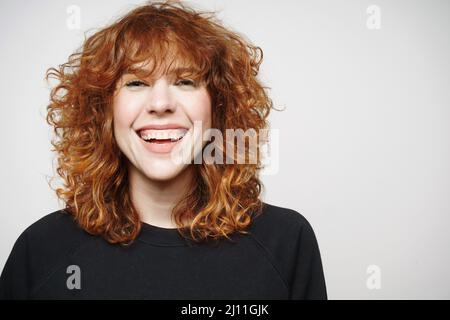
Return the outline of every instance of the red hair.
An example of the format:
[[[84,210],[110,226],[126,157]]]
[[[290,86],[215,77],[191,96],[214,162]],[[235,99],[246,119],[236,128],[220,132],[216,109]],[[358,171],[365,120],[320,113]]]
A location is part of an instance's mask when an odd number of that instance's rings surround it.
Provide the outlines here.
[[[212,100],[212,127],[221,130],[224,136],[226,128],[254,129],[259,137],[259,130],[267,128],[267,118],[273,103],[256,77],[262,60],[262,50],[246,41],[244,37],[223,27],[210,12],[198,12],[177,1],[147,3],[136,8],[114,23],[97,32],[84,41],[81,49],[71,55],[66,63],[47,71],[46,78],[56,78],[59,82],[51,91],[47,117],[47,122],[53,127],[55,135],[52,142],[58,161],[57,173],[64,183],[55,190],[59,199],[63,200],[67,211],[73,215],[80,226],[89,233],[102,236],[111,243],[131,243],[140,232],[141,224],[140,217],[131,201],[128,185],[128,174],[124,156],[115,142],[113,132],[112,98],[117,82],[125,71],[132,69],[137,64],[150,60],[155,62],[155,66],[162,66],[168,56],[169,48],[175,48],[177,60],[195,69],[196,76],[204,80]],[[244,233],[254,214],[261,213],[263,204],[259,197],[263,187],[258,175],[261,165],[261,159],[259,155],[257,164],[195,164],[196,178],[189,193],[175,206],[172,213],[182,235],[197,241],[213,238],[229,237],[231,233],[238,231]],[[185,221],[191,222],[186,227]]]

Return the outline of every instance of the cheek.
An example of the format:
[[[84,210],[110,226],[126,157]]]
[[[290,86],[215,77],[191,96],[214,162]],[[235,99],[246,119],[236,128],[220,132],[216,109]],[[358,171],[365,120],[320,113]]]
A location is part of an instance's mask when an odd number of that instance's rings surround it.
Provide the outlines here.
[[[139,109],[132,103],[133,100],[126,98],[126,95],[120,93],[113,99],[113,108],[114,126],[115,130],[125,129],[130,127]]]
[[[211,102],[209,97],[207,94],[203,94],[195,98],[196,103],[192,103],[186,111],[189,117],[193,121],[202,121],[203,128],[210,128],[211,126],[212,117]]]

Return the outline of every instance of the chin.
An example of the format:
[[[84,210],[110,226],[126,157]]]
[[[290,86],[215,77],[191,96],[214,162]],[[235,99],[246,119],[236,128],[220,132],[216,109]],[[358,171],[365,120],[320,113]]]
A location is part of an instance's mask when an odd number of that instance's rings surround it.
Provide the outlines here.
[[[151,180],[160,181],[166,181],[171,180],[177,177],[185,168],[186,167],[180,166],[168,165],[170,166],[155,166],[144,168],[143,174],[149,179]]]

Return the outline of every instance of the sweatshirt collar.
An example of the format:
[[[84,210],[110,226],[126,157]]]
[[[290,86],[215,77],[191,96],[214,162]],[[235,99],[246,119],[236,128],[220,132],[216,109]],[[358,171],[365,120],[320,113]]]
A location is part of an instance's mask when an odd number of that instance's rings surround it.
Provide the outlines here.
[[[141,227],[141,231],[138,237],[141,241],[149,244],[161,246],[187,246],[194,243],[192,240],[185,239],[179,232],[177,228],[164,228],[156,226],[143,222],[142,221]]]

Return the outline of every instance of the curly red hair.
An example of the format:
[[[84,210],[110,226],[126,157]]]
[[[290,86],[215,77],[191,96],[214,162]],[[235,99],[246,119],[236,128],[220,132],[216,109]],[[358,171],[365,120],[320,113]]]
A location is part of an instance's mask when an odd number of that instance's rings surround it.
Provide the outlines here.
[[[80,226],[89,233],[102,236],[110,243],[131,243],[139,234],[141,227],[139,215],[132,203],[128,187],[128,175],[124,156],[115,142],[113,131],[112,98],[116,84],[125,71],[132,69],[137,64],[150,60],[161,66],[171,46],[176,48],[176,57],[193,67],[205,82],[212,101],[212,127],[221,130],[224,134],[226,128],[254,129],[257,133],[268,127],[267,118],[273,104],[257,77],[263,56],[261,48],[254,46],[242,36],[224,27],[217,21],[212,12],[200,12],[174,1],[150,2],[134,9],[114,23],[100,30],[85,40],[81,48],[71,55],[66,63],[47,70],[46,79],[55,78],[59,81],[50,94],[50,103],[47,108],[47,122],[53,127],[55,135],[51,142],[57,155],[57,173],[64,183],[55,190],[58,198],[64,201],[66,211],[73,215]],[[244,233],[253,216],[261,212],[264,203],[259,199],[263,186],[258,175],[261,168],[261,158],[259,152],[257,164],[203,164],[195,165],[196,178],[190,190],[172,211],[180,233],[196,241],[226,237],[237,231]],[[183,221],[190,221],[188,227]]]

